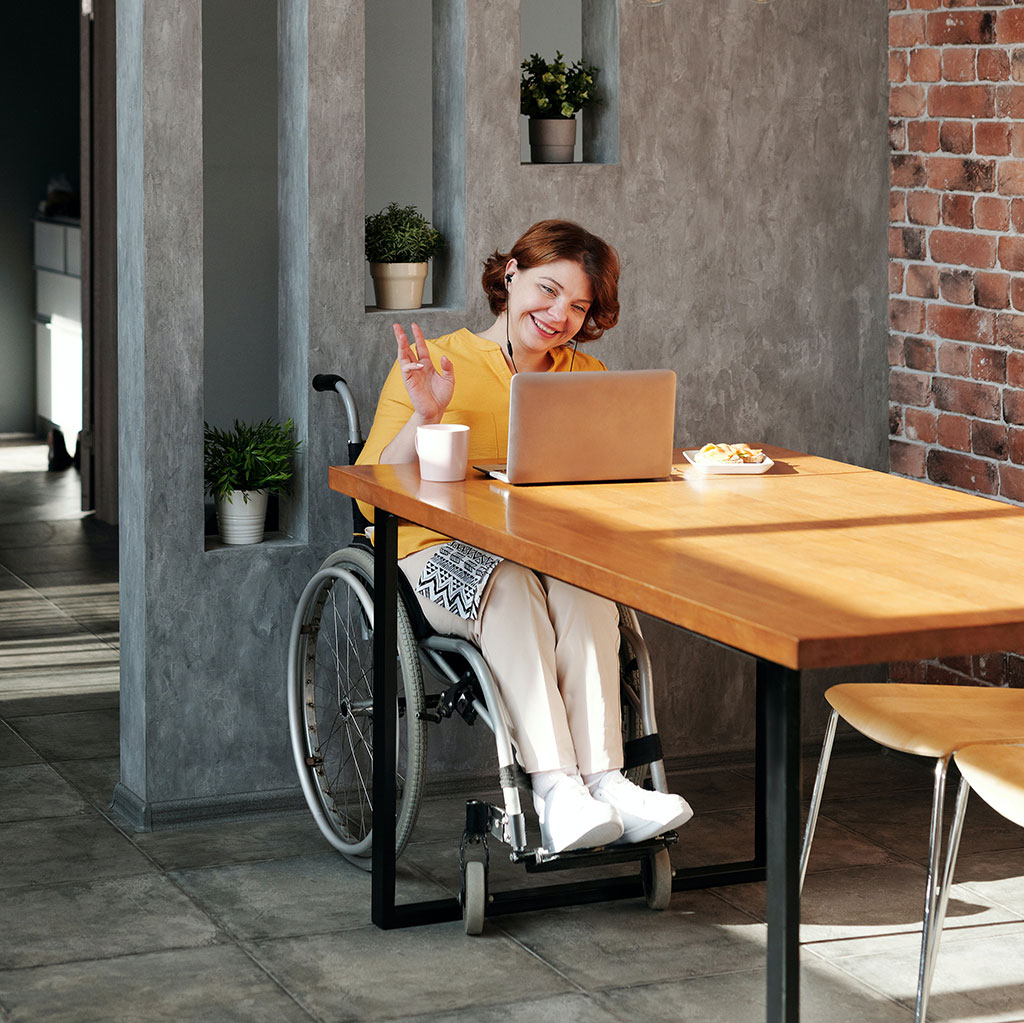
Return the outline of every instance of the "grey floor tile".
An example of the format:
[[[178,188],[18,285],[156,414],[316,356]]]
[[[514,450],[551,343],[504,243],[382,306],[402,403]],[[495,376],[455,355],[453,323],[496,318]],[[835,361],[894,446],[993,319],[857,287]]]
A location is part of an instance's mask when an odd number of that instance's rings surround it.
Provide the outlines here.
[[[0,523],[0,563],[3,563],[3,551],[12,548],[35,548],[76,544],[104,545],[108,547],[116,547],[118,540],[118,526],[99,522],[91,516],[85,516],[80,518],[48,521],[42,520],[31,520],[19,523]]]
[[[517,944],[494,932],[474,938],[465,936],[461,922],[416,928],[382,931],[372,927],[316,937],[273,940],[250,944],[246,948],[280,983],[317,1016],[334,1021],[390,1020],[428,1010],[439,1013],[476,1005],[504,1006],[527,993],[533,998],[573,992],[572,985]]]
[[[10,1023],[34,1023],[45,1019],[49,1023],[138,1023],[142,1020],[201,1021],[205,1023],[309,1023],[311,1017],[239,949],[230,945],[205,948],[169,951],[33,969],[0,972],[0,1004],[8,1006]]]
[[[110,957],[132,953],[209,945],[225,938],[213,921],[170,881],[160,876],[141,875],[79,883],[22,887],[0,891],[0,914],[6,922],[0,934],[0,970]]]
[[[117,643],[119,636],[119,584],[115,581],[111,582],[76,586],[62,585],[45,588],[41,591],[44,597],[69,618],[94,635],[108,643]]]
[[[370,923],[371,877],[332,852],[315,856],[275,860],[171,873],[184,890],[231,934],[242,939],[300,936],[365,926]],[[436,885],[413,876],[399,864],[398,873],[399,900],[418,901],[443,897],[446,893]]]
[[[120,777],[120,757],[111,757],[64,761],[57,761],[52,764],[55,771],[71,785],[96,809],[105,810],[111,806],[114,789]]]
[[[15,821],[68,816],[85,813],[90,809],[78,792],[47,764],[28,764],[30,765],[0,768],[0,823]]]
[[[62,882],[153,873],[156,869],[124,836],[97,813],[82,816],[0,824],[0,889],[30,884],[41,885]]]
[[[670,773],[667,779],[669,789],[685,798],[698,814],[707,812],[753,806],[754,799],[753,774],[732,768],[723,767],[709,770],[694,770]]]
[[[5,721],[0,720],[0,768],[41,762],[40,758]]]
[[[119,754],[120,745],[119,724],[119,710],[112,708],[95,710],[27,716],[10,719],[10,723],[22,738],[48,760],[55,761],[108,757]]]
[[[621,1023],[623,1017],[614,1014],[598,1004],[593,996],[582,994],[562,995],[528,1001],[529,992],[522,992],[523,999],[506,1005],[489,1006],[473,1005],[460,1009],[398,1017],[394,1023],[473,1023]],[[631,1023],[635,1023],[635,1017],[630,1017]]]
[[[52,687],[49,693],[30,694],[13,692],[0,681],[0,716],[8,720],[13,727],[15,719],[58,713],[71,713],[115,709],[119,708],[120,696],[117,671],[114,671],[112,679],[105,687],[94,691],[79,692],[71,691],[59,684]]]
[[[588,992],[635,983],[645,983],[726,970],[753,969],[764,963],[765,926],[707,892],[680,892],[673,895],[669,909],[662,912],[650,911],[641,899],[495,918],[494,926],[507,933]]]
[[[766,982],[764,969],[739,972],[720,972],[684,980],[607,991],[595,997],[598,1002],[626,1023],[761,1023],[765,1020]],[[914,1013],[883,994],[856,982],[831,966],[803,956],[801,962],[801,1020],[823,1023],[912,1023]]]
[[[957,860],[955,879],[961,889],[1003,906],[1024,918],[1024,847],[1014,850],[1002,850],[998,852],[960,855]],[[1024,840],[1024,830],[1020,834]]]
[[[317,854],[330,849],[307,812],[243,821],[223,822],[193,827],[157,831],[132,835],[132,841],[165,870],[176,870]]]

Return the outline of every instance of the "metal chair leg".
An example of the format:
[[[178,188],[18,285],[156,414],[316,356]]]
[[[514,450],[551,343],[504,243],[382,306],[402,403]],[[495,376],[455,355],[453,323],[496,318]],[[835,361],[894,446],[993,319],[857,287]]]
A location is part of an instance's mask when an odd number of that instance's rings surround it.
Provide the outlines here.
[[[825,778],[828,769],[838,721],[838,712],[833,709],[827,726],[815,781],[800,859],[799,888],[802,891],[809,858],[810,849],[814,835],[822,798]]]
[[[922,938],[915,1023],[922,1023],[927,1001],[925,994],[926,980],[930,966],[932,943],[931,931],[934,925],[937,905],[937,897],[942,855],[942,820],[946,778],[950,756],[938,758],[935,765],[928,862],[924,908]]]
[[[962,833],[970,787],[966,779],[961,778],[958,789],[953,820],[950,829],[946,852],[945,866],[930,928],[926,927],[923,937],[922,958],[915,1016],[915,1023],[924,1023],[934,970]]]

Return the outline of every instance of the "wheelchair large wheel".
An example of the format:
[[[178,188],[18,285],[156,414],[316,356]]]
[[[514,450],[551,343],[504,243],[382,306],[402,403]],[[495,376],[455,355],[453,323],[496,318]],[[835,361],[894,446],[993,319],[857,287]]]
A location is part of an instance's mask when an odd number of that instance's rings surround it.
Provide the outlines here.
[[[640,662],[632,645],[630,633],[641,635],[638,620],[634,609],[619,604],[620,624],[620,646],[619,650],[620,672],[620,693],[622,732],[623,743],[642,737],[645,733],[641,709],[641,687],[643,683],[640,672]],[[648,770],[647,764],[625,770],[625,775],[633,784],[642,785]]]
[[[303,791],[317,824],[327,840],[355,864],[369,870],[372,844],[373,712],[373,553],[356,546],[332,553],[305,588],[295,614],[289,657],[289,712],[293,750]],[[401,853],[410,835],[419,809],[426,754],[423,684],[417,644],[404,606],[398,601],[398,698],[396,855]]]

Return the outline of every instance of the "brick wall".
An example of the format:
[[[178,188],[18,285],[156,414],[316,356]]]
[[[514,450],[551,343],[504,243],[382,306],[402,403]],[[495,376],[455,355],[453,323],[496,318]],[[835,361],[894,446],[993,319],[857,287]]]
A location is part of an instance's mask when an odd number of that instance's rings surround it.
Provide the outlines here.
[[[891,150],[889,256],[890,465],[893,472],[1012,502],[1024,502],[1024,0],[889,0],[890,142]],[[1024,659],[1014,653],[892,666],[894,678],[921,681],[979,681],[1024,686]]]

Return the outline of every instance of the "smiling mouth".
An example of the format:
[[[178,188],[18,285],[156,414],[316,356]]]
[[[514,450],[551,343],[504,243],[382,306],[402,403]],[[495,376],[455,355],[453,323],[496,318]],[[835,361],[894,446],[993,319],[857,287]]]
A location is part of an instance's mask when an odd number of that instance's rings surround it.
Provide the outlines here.
[[[531,314],[530,318],[541,334],[547,337],[553,337],[557,335],[558,331],[555,330],[544,325]]]

